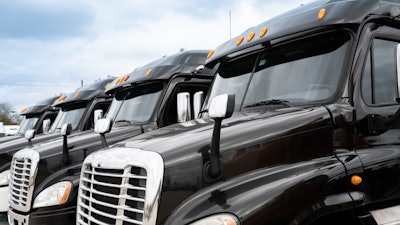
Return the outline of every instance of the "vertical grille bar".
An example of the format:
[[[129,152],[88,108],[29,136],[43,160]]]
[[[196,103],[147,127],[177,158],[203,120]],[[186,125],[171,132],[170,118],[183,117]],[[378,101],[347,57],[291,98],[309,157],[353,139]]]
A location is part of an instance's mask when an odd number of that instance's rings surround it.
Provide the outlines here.
[[[117,148],[90,155],[85,161],[82,168],[78,200],[77,220],[77,224],[84,225],[108,224],[125,225],[140,225],[144,224],[149,225],[155,224],[154,211],[154,206],[158,206],[159,193],[157,191],[161,185],[163,168],[163,163],[160,156],[155,153],[150,153],[152,160],[140,157],[140,154],[133,157],[132,149],[129,150],[131,154],[127,155],[126,149]],[[156,167],[158,172],[154,174],[156,179],[148,177],[153,175],[148,169],[154,160],[160,163]],[[110,162],[109,153],[114,161]],[[154,185],[154,180],[159,180]],[[122,158],[124,162],[119,162]],[[145,206],[152,206],[148,208]]]

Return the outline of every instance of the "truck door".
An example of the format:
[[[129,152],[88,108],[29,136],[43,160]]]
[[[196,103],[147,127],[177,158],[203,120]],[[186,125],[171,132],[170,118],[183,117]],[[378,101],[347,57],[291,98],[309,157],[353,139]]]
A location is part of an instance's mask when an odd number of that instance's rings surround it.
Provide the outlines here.
[[[211,80],[209,79],[192,79],[188,80],[184,77],[177,77],[172,80],[169,85],[167,92],[169,92],[164,96],[168,96],[168,98],[164,99],[162,106],[161,113],[158,117],[158,123],[160,127],[167,126],[178,122],[177,117],[177,97],[178,93],[187,92],[191,95],[191,103],[193,103],[193,96],[197,92],[201,91],[205,94],[207,94],[208,90]],[[192,115],[192,119],[194,119],[194,115]],[[193,108],[193,104],[191,105]]]
[[[398,118],[391,121],[387,119],[392,118],[400,106],[397,91],[396,57],[397,47],[400,42],[399,30],[388,26],[373,24],[367,24],[363,30],[364,38],[359,45],[359,49],[366,49],[363,55],[364,59],[359,61],[363,62],[358,76],[356,76],[354,94],[353,98],[355,103],[358,126],[355,132],[355,149],[361,160],[363,167],[363,172],[359,175],[362,179],[361,185],[353,185],[350,189],[359,189],[365,194],[364,203],[367,203],[363,210],[369,212],[379,209],[395,209],[390,207],[395,206],[400,204],[400,122]],[[399,213],[391,213],[394,211],[386,211],[383,222],[372,213],[377,223],[381,224],[389,222],[394,219],[386,213],[392,214],[399,219]],[[396,211],[400,212],[400,208]]]

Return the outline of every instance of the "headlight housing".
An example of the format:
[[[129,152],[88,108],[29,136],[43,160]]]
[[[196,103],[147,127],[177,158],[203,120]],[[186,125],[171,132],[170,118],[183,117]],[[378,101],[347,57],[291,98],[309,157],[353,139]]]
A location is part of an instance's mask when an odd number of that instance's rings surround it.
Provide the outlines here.
[[[0,173],[0,186],[5,186],[9,184],[10,174],[10,170],[7,170]]]
[[[63,181],[54,184],[45,189],[41,192],[39,194],[35,199],[33,204],[33,208],[47,207],[48,206],[59,205],[65,203],[68,199],[71,190],[72,184],[71,182],[67,181]]]
[[[191,225],[240,225],[238,218],[231,214],[218,214],[216,215],[210,216],[190,224]]]

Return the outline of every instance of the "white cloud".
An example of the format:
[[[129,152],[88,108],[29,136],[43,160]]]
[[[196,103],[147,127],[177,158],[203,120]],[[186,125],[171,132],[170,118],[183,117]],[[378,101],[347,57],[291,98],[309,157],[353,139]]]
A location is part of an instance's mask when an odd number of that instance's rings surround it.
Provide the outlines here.
[[[0,39],[0,101],[6,100],[15,105],[18,110],[39,100],[53,95],[60,92],[69,92],[74,90],[80,83],[81,78],[86,83],[110,75],[119,76],[129,73],[135,68],[166,55],[170,55],[182,48],[189,49],[214,49],[230,37],[229,10],[232,14],[232,37],[236,36],[248,28],[256,25],[271,17],[298,6],[310,0],[264,1],[260,0],[189,1],[151,0],[147,1],[131,0],[108,1],[104,0],[78,1],[45,0],[35,1],[26,1],[27,5],[35,5],[43,17],[42,21],[50,20],[61,21],[56,18],[45,18],[50,14],[49,10],[72,12],[77,12],[76,16],[63,14],[60,26],[55,28],[53,23],[49,22],[51,29],[43,35],[49,35],[49,39],[32,31],[31,36],[13,37],[9,34],[6,38]],[[64,28],[72,33],[58,34]],[[80,21],[84,25],[72,30]],[[27,7],[21,7],[22,13]],[[17,16],[24,16],[21,12]],[[18,6],[13,6],[16,11]]]

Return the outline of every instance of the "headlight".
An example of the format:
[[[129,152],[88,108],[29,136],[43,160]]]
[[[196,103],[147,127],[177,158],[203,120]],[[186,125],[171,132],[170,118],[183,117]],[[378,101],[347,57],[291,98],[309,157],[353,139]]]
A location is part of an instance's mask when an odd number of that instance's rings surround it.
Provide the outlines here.
[[[240,225],[240,223],[238,219],[234,216],[230,214],[217,214],[219,215],[215,215],[204,218],[196,222],[189,224],[192,225]]]
[[[59,205],[65,203],[67,200],[71,191],[72,183],[68,181],[64,181],[52,185],[45,189],[41,192],[39,194],[35,199],[33,206],[33,208],[45,207],[48,206]]]
[[[7,170],[0,173],[0,186],[8,185],[9,183],[10,174],[10,170]]]

